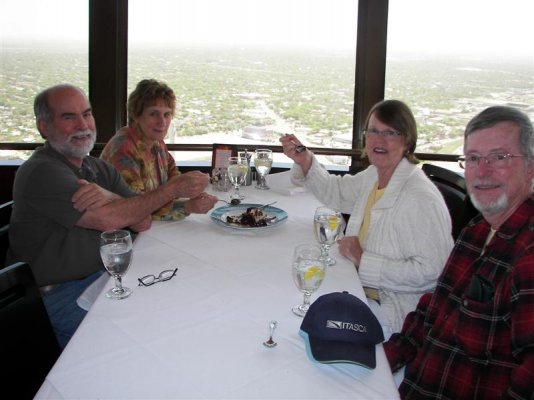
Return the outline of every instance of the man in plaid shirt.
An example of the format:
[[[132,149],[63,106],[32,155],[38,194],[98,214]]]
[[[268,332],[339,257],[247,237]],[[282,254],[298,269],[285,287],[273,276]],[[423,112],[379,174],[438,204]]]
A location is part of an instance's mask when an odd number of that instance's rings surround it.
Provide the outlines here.
[[[500,106],[487,108],[471,120],[465,130],[464,156],[459,160],[465,169],[465,178],[472,202],[481,213],[461,233],[439,279],[434,293],[423,296],[416,310],[408,315],[401,332],[394,335],[384,346],[393,372],[406,365],[404,379],[399,388],[402,399],[534,399],[534,198],[533,194],[534,164],[534,136],[532,123],[525,114],[513,108]]]

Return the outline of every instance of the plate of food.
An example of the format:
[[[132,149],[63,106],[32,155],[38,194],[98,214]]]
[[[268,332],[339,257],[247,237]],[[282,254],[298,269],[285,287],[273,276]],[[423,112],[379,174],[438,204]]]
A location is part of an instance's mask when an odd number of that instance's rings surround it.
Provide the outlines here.
[[[251,230],[268,228],[276,225],[287,219],[288,215],[285,211],[279,208],[271,206],[263,206],[260,204],[245,204],[224,206],[213,210],[210,216],[214,222],[220,225],[236,229]]]

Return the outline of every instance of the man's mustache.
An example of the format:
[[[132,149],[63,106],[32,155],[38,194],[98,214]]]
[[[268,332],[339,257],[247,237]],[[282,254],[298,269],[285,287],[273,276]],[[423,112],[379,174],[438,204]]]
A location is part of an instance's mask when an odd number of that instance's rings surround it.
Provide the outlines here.
[[[84,137],[89,136],[94,139],[95,137],[96,139],[96,131],[93,131],[89,129],[87,129],[87,130],[75,132],[70,135],[69,138],[69,139],[76,138],[80,138]]]

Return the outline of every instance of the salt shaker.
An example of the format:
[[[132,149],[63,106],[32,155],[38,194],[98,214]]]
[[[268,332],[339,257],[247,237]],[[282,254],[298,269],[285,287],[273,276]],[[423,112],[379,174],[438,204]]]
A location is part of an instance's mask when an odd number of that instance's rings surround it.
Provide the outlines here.
[[[225,192],[229,190],[230,184],[226,168],[215,168],[212,173],[212,183],[215,190],[219,191],[223,191]]]

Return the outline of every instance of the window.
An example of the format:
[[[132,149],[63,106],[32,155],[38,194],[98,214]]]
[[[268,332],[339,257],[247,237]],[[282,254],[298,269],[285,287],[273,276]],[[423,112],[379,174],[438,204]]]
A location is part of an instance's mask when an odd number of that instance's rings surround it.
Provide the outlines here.
[[[261,1],[239,0],[211,0],[155,1],[129,0],[129,21],[128,92],[132,91],[139,80],[149,78],[162,80],[172,87],[178,99],[178,109],[166,143],[226,143],[260,145],[279,145],[278,137],[284,133],[294,133],[309,146],[351,149],[352,145],[352,127],[354,96],[357,0],[277,0]],[[208,164],[212,154],[181,152],[176,154],[177,162],[205,160]],[[347,164],[348,157],[328,157],[327,164]],[[281,153],[276,158],[286,158]]]
[[[52,1],[32,0],[1,0],[0,5],[0,35],[2,39],[0,43],[0,142],[43,142],[36,128],[33,110],[33,101],[36,94],[44,88],[59,83],[68,82],[79,86],[87,92],[88,82],[88,2],[83,0],[56,0]],[[0,150],[0,159],[27,158],[28,154],[6,150]]]
[[[419,131],[417,153],[463,154],[463,131],[468,121],[476,114],[488,106],[508,104],[523,110],[534,120],[534,48],[531,43],[532,31],[531,17],[534,12],[534,3],[530,0],[511,0],[506,2],[482,0],[433,0],[389,0],[388,48],[385,97],[402,99],[410,105],[417,119]]]
[[[107,18],[111,10],[109,0],[1,0],[0,8],[0,142],[10,142],[0,153],[0,159],[28,157],[12,151],[10,144],[42,142],[35,125],[32,107],[35,94],[44,87],[68,80],[88,92],[88,48],[99,67],[114,64],[115,74],[109,73],[109,68],[92,68],[91,92],[95,105],[111,112],[97,114],[100,138],[104,141],[114,132],[122,118],[124,97],[142,78],[156,78],[167,82],[177,92],[179,107],[167,143],[193,144],[232,143],[258,145],[278,144],[277,134],[293,131],[310,145],[348,149],[354,146],[352,128],[360,125],[370,104],[381,97],[383,57],[381,37],[387,28],[379,17],[388,9],[388,0],[116,0],[115,17]],[[418,153],[433,153],[431,160],[461,151],[463,127],[474,114],[490,104],[510,104],[525,110],[534,120],[534,51],[530,42],[532,31],[529,16],[533,14],[534,3],[529,0],[511,0],[507,2],[474,0],[389,0],[388,45],[384,97],[405,100],[415,112],[420,128]],[[209,153],[180,152],[177,161],[183,165],[209,165]],[[108,27],[120,40],[111,40],[107,31],[93,34],[89,43],[89,4],[93,10],[91,27]],[[356,32],[360,27],[360,42],[358,87],[355,87]],[[323,164],[344,167],[347,157],[324,157]],[[123,32],[129,26],[129,64],[127,70]],[[353,117],[354,97],[358,116]],[[363,21],[358,28],[358,11]]]

